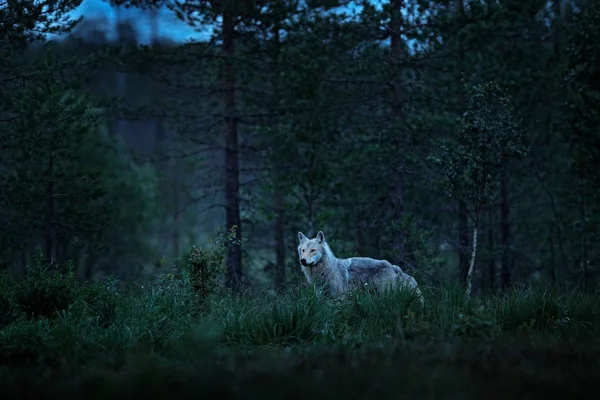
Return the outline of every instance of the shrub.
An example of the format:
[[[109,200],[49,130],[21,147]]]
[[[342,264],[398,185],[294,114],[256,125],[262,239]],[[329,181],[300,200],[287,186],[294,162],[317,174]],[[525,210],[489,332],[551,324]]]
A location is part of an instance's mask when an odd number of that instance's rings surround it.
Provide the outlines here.
[[[452,328],[452,333],[457,336],[463,338],[470,337],[491,338],[500,333],[500,329],[496,324],[492,310],[487,309],[484,305],[477,307],[472,307],[468,309],[463,313],[459,313],[455,322]]]
[[[29,317],[37,318],[42,317],[51,317],[55,312],[67,309],[68,306],[74,302],[77,297],[80,286],[75,277],[73,264],[67,263],[66,267],[67,271],[63,273],[54,266],[50,265],[44,263],[41,257],[38,256],[34,262],[33,266],[28,269],[26,278],[20,281],[17,286],[16,300],[21,311]]]
[[[87,305],[91,314],[98,319],[99,326],[103,327],[107,327],[115,322],[117,315],[117,308],[120,295],[116,287],[116,281],[107,278],[104,282],[99,282],[89,283],[83,286],[81,293],[82,299]]]
[[[223,263],[228,249],[232,246],[239,246],[240,244],[236,237],[236,228],[234,225],[226,234],[217,230],[216,239],[209,241],[209,247],[205,249],[195,246],[191,249],[184,268],[190,283],[194,291],[202,302],[209,296],[216,293],[219,287],[219,279],[224,273]]]
[[[17,318],[18,312],[15,296],[15,290],[14,283],[5,272],[0,273],[0,329],[14,321]]]

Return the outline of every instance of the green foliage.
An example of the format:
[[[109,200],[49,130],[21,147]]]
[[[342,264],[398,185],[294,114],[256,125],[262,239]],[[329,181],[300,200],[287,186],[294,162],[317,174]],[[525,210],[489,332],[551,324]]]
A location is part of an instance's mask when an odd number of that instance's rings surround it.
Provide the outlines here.
[[[45,42],[48,35],[61,35],[69,32],[81,21],[81,17],[74,20],[69,14],[80,5],[83,0],[46,0],[16,1],[9,0],[1,2],[0,11],[0,70],[3,74],[3,79],[0,85],[0,93],[1,103],[13,95],[12,90],[28,78],[15,62],[27,46],[33,42]]]
[[[49,55],[46,68],[38,78],[23,88],[10,104],[17,114],[3,138],[2,161],[7,171],[0,180],[0,186],[4,194],[0,200],[4,209],[12,216],[3,236],[4,241],[23,241],[27,238],[31,239],[42,230],[53,230],[54,240],[60,237],[70,238],[84,232],[101,228],[107,221],[104,214],[108,211],[107,207],[97,207],[106,191],[96,182],[101,178],[103,166],[97,165],[85,169],[89,152],[82,149],[97,132],[101,116],[99,109],[95,108],[87,98],[72,91],[58,79],[58,66],[54,57]]]
[[[38,254],[27,271],[26,277],[18,281],[7,276],[2,277],[0,293],[0,298],[4,306],[2,317],[5,325],[22,316],[30,320],[55,318],[57,313],[64,312],[79,301],[84,303],[90,313],[96,319],[99,326],[105,327],[115,321],[119,295],[114,281],[82,283],[75,278],[74,265],[69,262],[61,268],[45,262],[42,254]]]
[[[106,222],[104,226],[97,226],[77,240],[84,249],[89,270],[104,271],[109,275],[116,274],[130,278],[139,272],[133,268],[156,258],[157,250],[148,236],[156,221],[158,197],[158,180],[155,168],[150,165],[138,163],[124,155],[122,146],[108,135],[107,131],[103,130],[80,151],[87,155],[87,168],[101,168],[102,174],[99,180],[95,182],[99,190],[105,191],[102,199],[94,204],[95,210]],[[117,271],[114,265],[117,262],[129,265],[131,269],[123,271]],[[132,252],[132,247],[137,250]]]
[[[185,266],[185,272],[194,291],[202,301],[209,296],[214,294],[217,290],[219,286],[219,278],[223,278],[224,270],[224,261],[228,251],[231,246],[241,246],[241,240],[236,239],[236,228],[238,227],[233,226],[225,233],[217,231],[216,238],[212,238],[209,242],[209,248],[205,249],[194,246],[191,250]]]
[[[0,241],[8,250],[3,257],[9,258],[17,251],[25,252],[41,242],[45,242],[47,252],[52,246],[60,262],[79,256],[82,247],[92,259],[85,274],[95,267],[111,271],[110,264],[118,257],[122,262],[134,264],[142,259],[151,259],[144,233],[150,229],[155,210],[156,180],[153,169],[137,164],[125,157],[117,141],[107,132],[104,112],[98,106],[107,106],[107,101],[97,101],[72,89],[72,83],[61,78],[61,60],[48,50],[43,69],[8,100],[15,115],[2,139],[2,167],[5,172],[0,179],[0,185],[3,195],[0,199],[5,222]],[[132,246],[139,249],[140,255],[132,255],[129,250]]]
[[[0,274],[0,328],[14,321],[18,315],[16,299],[14,286],[11,281],[9,276],[5,271]]]
[[[507,96],[495,83],[491,82],[484,85],[474,85],[469,92],[466,109],[461,120],[461,126],[456,135],[456,144],[452,147],[442,145],[440,154],[431,157],[443,169],[449,183],[450,194],[462,200],[469,207],[472,220],[478,223],[480,207],[489,203],[492,190],[498,188],[500,172],[508,160],[521,157],[527,153],[522,130],[519,125]]]
[[[430,244],[435,242],[435,231],[421,228],[416,217],[413,213],[405,213],[399,224],[394,221],[390,224],[390,230],[395,229],[399,229],[404,233],[406,254],[406,258],[414,261],[414,266],[409,262],[409,268],[404,268],[406,272],[415,277],[418,282],[422,282],[426,285],[431,284],[433,279],[439,278],[439,273],[443,263],[439,256],[437,250]]]
[[[110,282],[83,284],[74,281],[72,273],[63,274],[46,269],[39,269],[22,281],[4,281],[2,293],[11,293],[5,289],[11,285],[16,296],[11,301],[28,316],[7,322],[0,330],[0,344],[6,357],[4,363],[20,354],[55,361],[63,356],[69,362],[88,362],[122,354],[151,350],[158,355],[171,356],[199,329],[211,326],[202,340],[216,341],[223,349],[253,346],[278,348],[340,345],[366,349],[385,343],[389,345],[427,342],[432,335],[448,341],[463,340],[495,339],[505,335],[540,334],[555,338],[597,332],[600,322],[600,304],[593,294],[575,293],[562,294],[545,292],[539,289],[516,290],[504,297],[488,296],[480,299],[466,300],[460,294],[460,288],[448,288],[434,292],[426,291],[427,305],[422,309],[412,295],[405,292],[374,294],[369,292],[353,293],[342,301],[329,298],[311,286],[303,286],[278,296],[248,293],[237,295],[215,293],[210,298],[210,308],[198,308],[192,286],[179,278],[167,277],[141,292],[123,291]]]
[[[135,265],[152,257],[147,237],[154,211],[154,170],[138,165],[125,158],[121,147],[107,129],[107,116],[105,109],[110,103],[81,93],[81,85],[94,69],[102,57],[80,53],[71,59],[66,58],[63,44],[47,43],[48,39],[71,31],[82,19],[69,16],[81,4],[81,0],[51,1],[6,2],[0,9],[0,41],[1,101],[0,192],[2,233],[0,243],[5,250],[0,258],[8,263],[18,254],[25,255],[44,241],[49,256],[54,252],[60,263],[72,258],[85,260],[86,269],[78,272],[90,277],[93,270],[104,269],[112,273],[117,256],[123,263]],[[134,255],[129,251],[132,247],[139,248],[140,254]],[[138,272],[134,270],[123,275]]]
[[[564,87],[568,94],[564,106],[564,113],[571,129],[564,132],[564,138],[569,142],[572,161],[569,169],[570,175],[576,179],[577,188],[565,196],[578,212],[574,219],[575,233],[580,241],[594,243],[600,238],[600,209],[597,205],[600,198],[600,122],[600,88],[598,84],[600,77],[600,53],[595,45],[600,38],[598,32],[600,25],[600,8],[596,2],[584,2],[580,11],[575,14],[569,28],[569,45],[567,49],[567,63],[564,75]],[[576,256],[581,264],[597,264],[600,254],[592,245],[587,252],[580,245]],[[587,265],[583,271],[583,285],[587,284],[589,277]]]
[[[72,29],[78,21],[70,19],[66,14],[78,7],[82,0],[65,0],[38,1],[34,0],[29,2],[8,1],[3,4],[0,10],[0,20],[8,22],[2,25],[1,35],[5,35],[14,40],[19,37],[29,40],[44,38],[43,34],[58,34],[67,32]]]
[[[228,376],[227,387],[232,384],[231,377],[242,373],[258,373],[265,368],[281,370],[282,376],[292,376],[291,371],[325,369],[319,373],[341,371],[346,364],[372,357],[373,366],[367,368],[362,360],[360,379],[376,379],[369,371],[379,365],[411,360],[410,372],[417,368],[431,381],[431,367],[417,367],[418,363],[434,357],[436,366],[455,361],[463,366],[467,357],[482,369],[482,360],[493,360],[495,366],[509,356],[512,368],[524,353],[530,358],[541,345],[544,363],[549,355],[565,351],[576,343],[586,343],[586,352],[598,351],[591,345],[600,331],[600,302],[596,293],[575,292],[571,293],[548,292],[540,288],[517,289],[504,296],[487,296],[466,301],[460,288],[449,287],[425,292],[427,303],[423,308],[407,292],[390,292],[377,295],[367,292],[353,293],[344,300],[332,300],[311,286],[304,286],[276,296],[259,293],[230,294],[218,293],[210,297],[210,307],[199,308],[194,294],[184,276],[168,277],[141,291],[118,288],[114,282],[74,283],[72,274],[62,274],[46,269],[40,269],[23,281],[3,277],[0,294],[14,293],[14,305],[24,298],[19,291],[48,293],[62,285],[71,294],[71,302],[58,310],[15,319],[0,327],[0,382],[7,377],[5,368],[18,369],[17,378],[27,382],[26,374],[37,366],[67,373],[71,379],[85,371],[101,370],[103,374],[127,371],[143,373],[143,365],[160,365],[178,369],[207,370],[202,375],[211,386]],[[216,376],[210,375],[226,366],[238,372]],[[503,349],[496,355],[489,355],[497,346]],[[0,385],[0,394],[10,390],[8,386]],[[450,368],[442,373],[446,377],[454,368]]]
[[[105,278],[104,281],[87,283],[81,287],[80,295],[80,299],[84,302],[88,309],[89,314],[93,316],[98,326],[106,328],[115,322],[117,315],[117,307],[122,296],[117,289],[117,280]]]
[[[19,308],[27,317],[35,319],[42,317],[51,317],[57,312],[66,310],[77,298],[79,286],[78,282],[76,281],[72,265],[67,265],[67,271],[63,272],[56,269],[56,266],[46,264],[42,254],[38,254],[32,265],[27,272],[27,276],[19,285],[16,293],[17,297],[16,300]]]
[[[493,316],[484,306],[469,308],[466,313],[462,313],[458,314],[457,319],[452,328],[452,334],[463,338],[468,337],[478,337],[489,338],[493,337],[501,331],[495,323]]]
[[[570,95],[566,103],[568,112],[574,129],[569,136],[574,141],[575,159],[577,171],[580,176],[585,177],[596,187],[600,187],[597,171],[600,161],[597,148],[598,140],[598,128],[600,124],[600,113],[597,108],[600,103],[600,90],[597,85],[600,74],[600,53],[594,44],[599,36],[598,31],[600,24],[600,8],[594,3],[592,7],[586,7],[576,16],[571,28],[572,32],[570,45],[568,49],[568,68],[565,78]]]

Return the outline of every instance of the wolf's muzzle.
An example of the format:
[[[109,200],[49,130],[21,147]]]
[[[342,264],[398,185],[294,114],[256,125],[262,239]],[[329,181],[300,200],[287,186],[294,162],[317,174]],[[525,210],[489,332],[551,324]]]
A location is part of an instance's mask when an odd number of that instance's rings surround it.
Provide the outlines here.
[[[300,260],[301,264],[305,267],[310,267],[315,265],[315,263],[314,262],[308,263],[308,261],[304,258]]]

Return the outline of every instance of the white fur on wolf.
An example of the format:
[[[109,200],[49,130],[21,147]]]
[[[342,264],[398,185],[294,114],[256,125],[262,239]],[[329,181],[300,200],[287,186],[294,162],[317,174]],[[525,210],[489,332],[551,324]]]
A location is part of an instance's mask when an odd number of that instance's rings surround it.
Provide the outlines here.
[[[335,257],[325,239],[323,232],[319,231],[315,239],[308,239],[302,232],[298,232],[299,243],[298,251],[301,268],[309,283],[327,284],[333,295],[338,296],[352,290],[367,286],[371,286],[378,290],[389,288],[393,289],[404,286],[415,291],[421,302],[423,302],[423,297],[414,278],[402,271],[400,267],[392,264],[385,260],[379,260],[363,257],[357,257],[342,259]]]

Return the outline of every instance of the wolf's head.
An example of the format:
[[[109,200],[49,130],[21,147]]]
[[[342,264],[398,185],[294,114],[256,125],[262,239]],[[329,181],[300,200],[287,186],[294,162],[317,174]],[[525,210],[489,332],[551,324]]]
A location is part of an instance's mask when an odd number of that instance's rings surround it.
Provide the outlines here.
[[[298,232],[299,244],[298,251],[300,262],[304,267],[309,267],[316,266],[322,259],[325,253],[325,238],[323,232],[319,231],[316,238],[310,239],[305,236],[302,232]]]

